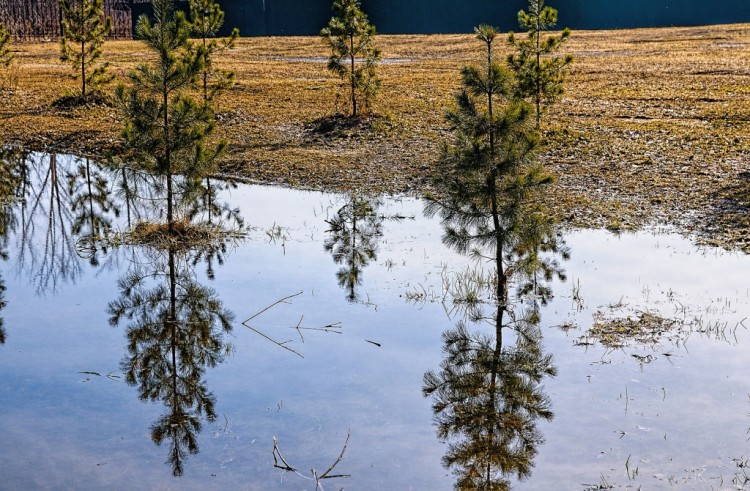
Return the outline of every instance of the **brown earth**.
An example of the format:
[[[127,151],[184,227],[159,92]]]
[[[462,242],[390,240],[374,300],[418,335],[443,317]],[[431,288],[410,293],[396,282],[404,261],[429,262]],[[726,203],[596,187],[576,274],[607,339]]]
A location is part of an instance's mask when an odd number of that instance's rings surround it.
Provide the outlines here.
[[[571,225],[627,230],[653,224],[668,224],[704,243],[750,250],[750,167],[750,24],[707,27],[608,31],[576,31],[562,50],[576,57],[564,97],[544,118],[545,149],[540,157],[559,179],[550,199],[561,218]],[[459,83],[459,67],[479,60],[482,46],[469,35],[379,36],[384,58],[379,72],[384,84],[374,107],[378,116],[357,127],[341,129],[336,136],[316,131],[318,121],[343,109],[344,90],[325,68],[326,49],[316,37],[243,38],[234,50],[223,54],[219,64],[236,72],[238,84],[220,100],[218,135],[230,143],[223,170],[252,181],[335,191],[360,190],[418,195],[427,188],[441,142],[451,138],[442,115],[451,105]],[[71,69],[59,62],[57,43],[16,44],[17,63],[0,78],[0,133],[5,141],[33,148],[95,155],[117,148],[122,119],[117,107],[98,106],[65,108],[52,105],[62,95],[75,93],[77,82],[69,77]],[[141,42],[116,40],[105,45],[105,56],[121,81],[133,64],[149,57]]]

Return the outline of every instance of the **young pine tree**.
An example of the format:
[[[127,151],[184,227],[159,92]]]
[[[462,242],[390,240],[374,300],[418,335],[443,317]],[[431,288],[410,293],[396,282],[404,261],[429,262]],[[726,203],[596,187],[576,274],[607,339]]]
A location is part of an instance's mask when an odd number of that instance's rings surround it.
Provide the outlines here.
[[[343,80],[349,80],[350,98],[353,118],[357,116],[360,101],[367,111],[380,86],[380,82],[376,72],[377,64],[382,53],[375,43],[376,30],[374,26],[369,23],[367,16],[360,8],[360,0],[334,0],[333,6],[334,16],[330,21],[327,27],[321,30],[321,35],[325,42],[331,49],[331,53],[328,63],[328,69],[336,74]]]
[[[8,32],[3,23],[0,22],[0,66],[9,66],[12,61],[14,57],[12,52],[10,51],[11,37],[10,33]]]
[[[544,214],[533,212],[534,196],[553,180],[536,162],[538,142],[533,122],[533,108],[526,102],[514,96],[513,73],[495,61],[493,50],[498,33],[494,28],[482,25],[476,29],[477,38],[485,45],[486,61],[482,67],[466,66],[461,70],[463,87],[456,98],[457,108],[446,115],[454,130],[454,142],[444,147],[436,183],[442,198],[428,201],[426,213],[440,216],[445,227],[444,242],[461,253],[476,252],[483,256],[490,255],[494,260],[497,273],[496,297],[501,306],[506,305],[510,281],[517,274],[518,253],[535,250],[535,244],[525,244],[531,236],[523,231],[536,228],[534,221],[544,219]]]
[[[105,38],[112,31],[112,18],[104,16],[103,0],[58,0],[62,17],[61,54],[61,61],[70,63],[74,71],[74,76],[81,78],[81,99],[85,99],[88,95],[97,90],[104,84],[112,80],[113,76],[107,73],[108,62],[100,62],[101,48]]]
[[[229,37],[218,41],[214,39],[224,22],[224,13],[214,0],[190,0],[190,17],[192,34],[200,38],[204,52],[204,60],[205,64],[202,74],[202,87],[204,104],[208,104],[219,91],[231,87],[234,83],[234,72],[213,69],[213,55],[225,49],[231,49],[239,35],[238,28],[233,29]]]
[[[557,10],[544,5],[544,0],[529,0],[529,12],[519,11],[518,18],[520,28],[527,32],[527,39],[517,39],[513,32],[509,33],[508,42],[515,47],[516,52],[508,56],[508,63],[517,76],[517,97],[533,100],[536,110],[536,128],[540,128],[542,105],[547,105],[553,102],[563,93],[566,70],[573,60],[571,55],[560,57],[554,55],[560,47],[570,36],[571,30],[567,27],[558,35],[545,34],[557,24]]]
[[[140,167],[152,173],[165,178],[167,195],[167,219],[169,231],[173,233],[175,224],[174,203],[175,191],[174,176],[181,175],[193,180],[199,179],[213,170],[217,158],[224,148],[223,144],[209,150],[206,145],[206,140],[214,128],[214,117],[209,107],[191,98],[189,92],[204,69],[204,50],[194,46],[189,42],[190,26],[183,13],[174,11],[171,0],[155,0],[153,4],[155,21],[153,25],[145,15],[139,18],[136,29],[137,34],[155,54],[155,62],[139,64],[129,75],[132,87],[118,86],[116,95],[125,112],[126,124],[123,135]]]

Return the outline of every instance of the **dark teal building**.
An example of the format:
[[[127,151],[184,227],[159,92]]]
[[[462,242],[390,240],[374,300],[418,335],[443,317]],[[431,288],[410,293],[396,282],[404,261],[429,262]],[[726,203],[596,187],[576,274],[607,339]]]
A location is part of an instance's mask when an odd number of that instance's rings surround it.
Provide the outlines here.
[[[570,27],[574,29],[608,29],[642,27],[687,26],[750,22],[750,0],[720,0],[710,5],[698,0],[547,0],[547,4],[559,10],[559,27]],[[503,30],[517,29],[516,13],[527,8],[528,0],[361,0],[362,8],[381,34],[432,33],[457,33],[472,32],[473,27],[482,23],[491,24]],[[332,14],[331,9],[332,0],[218,0],[226,14],[225,30],[238,26],[242,36],[291,35],[315,35],[326,25]],[[150,11],[150,4],[132,2],[133,18]],[[183,0],[177,5],[186,5]]]

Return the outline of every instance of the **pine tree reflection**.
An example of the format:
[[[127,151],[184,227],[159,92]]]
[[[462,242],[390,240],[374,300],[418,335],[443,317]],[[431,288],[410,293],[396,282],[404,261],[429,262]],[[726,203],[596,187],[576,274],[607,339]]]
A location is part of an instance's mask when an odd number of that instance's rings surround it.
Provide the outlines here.
[[[71,199],[71,210],[74,215],[74,220],[72,226],[72,234],[78,237],[91,238],[86,242],[93,245],[88,257],[91,266],[96,266],[100,263],[97,254],[96,241],[112,228],[112,219],[110,215],[119,216],[119,209],[115,203],[110,197],[109,181],[102,169],[97,166],[93,166],[88,158],[78,160],[75,169],[68,173],[68,192]]]
[[[239,208],[230,206],[229,202],[224,202],[219,199],[219,194],[224,191],[236,188],[236,183],[229,181],[218,181],[207,178],[193,182],[186,180],[184,184],[184,200],[186,204],[186,219],[191,222],[200,220],[210,224],[220,223],[221,227],[236,230],[243,230],[245,225],[244,219],[241,215]],[[225,259],[226,249],[224,243],[219,246],[196,252],[192,263],[196,265],[200,262],[206,262],[206,272],[210,280],[215,278],[215,264],[223,265]]]
[[[109,179],[111,183],[112,193],[120,207],[124,208],[127,229],[133,227],[136,222],[147,219],[149,214],[154,212],[154,204],[160,200],[157,196],[163,186],[159,179],[145,173],[124,162],[114,159],[108,166]]]
[[[118,208],[112,199],[107,175],[101,167],[86,159],[77,159],[50,154],[22,153],[17,161],[17,182],[15,195],[19,201],[10,217],[18,244],[17,267],[34,279],[38,292],[55,291],[59,284],[66,282],[75,282],[82,272],[81,258],[85,251],[91,265],[98,265],[99,259],[96,248],[86,249],[96,241],[80,239],[96,238],[111,228],[112,220],[118,213]]]
[[[142,265],[119,279],[120,297],[109,305],[110,322],[114,327],[123,320],[127,321],[128,355],[121,364],[129,384],[138,386],[139,396],[143,400],[163,402],[168,411],[151,426],[152,441],[158,445],[169,441],[169,462],[175,476],[183,475],[183,462],[188,455],[198,453],[197,433],[201,430],[203,417],[210,422],[216,418],[215,397],[208,389],[204,378],[206,369],[222,361],[227,347],[222,336],[232,330],[233,314],[224,308],[215,291],[199,284],[191,266],[195,251],[178,250],[174,244],[165,250],[149,249],[150,260],[147,267]]]
[[[37,291],[41,293],[49,289],[54,291],[60,282],[71,282],[76,280],[81,272],[72,231],[74,220],[70,206],[70,197],[64,184],[64,169],[55,153],[45,155],[31,155],[24,161],[23,178],[20,186],[21,200],[19,226],[18,267],[27,269],[30,277],[35,278]],[[39,237],[44,237],[39,248]]]
[[[461,177],[443,201],[431,200],[427,206],[427,213],[441,215],[445,229],[444,242],[461,252],[470,252],[477,260],[493,265],[490,274],[475,272],[458,278],[454,287],[454,303],[461,306],[465,319],[443,334],[445,358],[439,371],[425,373],[423,394],[432,397],[438,437],[449,444],[443,463],[457,475],[456,490],[510,490],[512,477],[524,479],[530,476],[537,449],[543,438],[538,428],[538,421],[553,419],[549,400],[542,388],[543,379],[557,374],[550,355],[545,354],[541,345],[540,309],[551,297],[552,291],[547,282],[554,277],[565,278],[556,257],[569,255],[552,222],[539,206],[526,201],[530,190],[523,181],[514,180],[503,188],[504,194],[491,208],[482,206],[490,201],[472,194],[462,201]],[[474,331],[469,328],[470,323],[491,326],[490,333],[484,333],[481,327]],[[481,298],[491,298],[490,306],[483,304]]]
[[[17,149],[6,147],[0,147],[0,259],[8,260],[8,237],[17,228],[17,221],[14,208],[18,205],[18,195],[22,178],[23,162],[25,158],[24,154]],[[3,279],[0,275],[0,313],[6,306],[5,294],[6,287]],[[5,343],[7,334],[4,323],[4,319],[0,316],[0,345]]]
[[[223,202],[218,198],[222,192],[237,188],[237,183],[230,180],[212,180],[209,176],[201,180],[186,181],[185,201],[189,203],[187,214],[187,219],[192,220],[202,219],[210,223],[215,223],[216,220],[220,221],[226,226],[242,228],[244,224],[244,220],[241,216],[238,208],[232,207],[227,202]]]
[[[356,290],[361,284],[361,272],[373,260],[377,260],[377,243],[382,234],[383,216],[378,214],[378,209],[382,203],[378,200],[353,194],[346,197],[347,201],[330,220],[326,220],[330,228],[327,232],[331,234],[324,243],[325,251],[331,253],[336,264],[342,265],[337,274],[338,285],[347,291],[347,300],[351,302],[357,301],[359,296]]]
[[[496,326],[494,335],[473,332],[461,321],[455,329],[446,331],[443,336],[445,357],[439,372],[429,372],[425,374],[423,391],[426,396],[432,396],[438,437],[450,444],[442,462],[446,467],[454,470],[458,478],[456,488],[463,490],[498,490],[511,488],[508,475],[523,479],[530,475],[537,449],[543,438],[537,427],[537,419],[550,420],[553,416],[548,398],[543,392],[541,384],[544,377],[556,375],[551,356],[543,353],[536,313],[528,312],[508,324],[503,324],[504,309],[498,305],[495,320]],[[512,327],[516,339],[505,346],[503,341],[503,328]]]

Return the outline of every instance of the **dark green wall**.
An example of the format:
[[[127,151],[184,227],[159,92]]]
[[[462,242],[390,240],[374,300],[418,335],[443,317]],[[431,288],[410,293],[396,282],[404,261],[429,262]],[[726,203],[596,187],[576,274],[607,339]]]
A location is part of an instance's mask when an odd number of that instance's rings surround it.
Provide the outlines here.
[[[589,0],[558,0],[549,3],[559,11],[559,25],[579,29],[602,29],[673,26],[686,26],[750,22],[750,0],[721,0],[710,2],[695,0],[621,0],[617,1]]]
[[[704,25],[725,23],[750,22],[750,0],[718,0],[709,5],[700,0],[548,0],[547,4],[559,10],[559,27],[570,27],[574,29],[605,29],[639,27]],[[410,33],[454,33],[471,32],[475,26],[485,22],[503,30],[517,29],[516,13],[528,6],[527,0],[361,0],[362,7],[379,32],[385,34]],[[279,35],[316,35],[332,16],[331,8],[332,0],[218,0],[226,14],[225,34],[234,27],[239,27],[242,36]],[[133,4],[134,19],[141,13],[150,11],[150,4]]]
[[[517,28],[517,12],[528,5],[527,0],[414,0],[410,1],[400,0],[361,0],[363,10],[367,13],[371,21],[377,28],[378,32],[385,34],[416,33],[432,34],[437,33],[461,33],[472,32],[474,27],[481,24],[490,24],[503,30]]]

